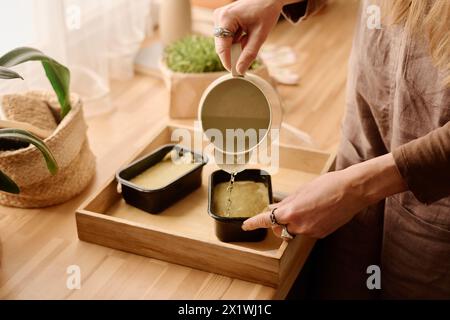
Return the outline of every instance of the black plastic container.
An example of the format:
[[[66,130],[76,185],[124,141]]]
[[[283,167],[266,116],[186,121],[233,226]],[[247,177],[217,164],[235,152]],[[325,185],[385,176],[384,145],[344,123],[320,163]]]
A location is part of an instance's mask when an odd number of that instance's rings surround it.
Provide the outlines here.
[[[159,213],[201,186],[202,180],[202,168],[208,161],[207,157],[177,145],[169,144],[161,147],[152,153],[137,160],[116,173],[116,179],[121,184],[122,196],[127,203],[140,209],[153,214]],[[156,189],[148,189],[142,188],[128,181],[140,173],[159,162],[174,148],[180,155],[187,152],[192,154],[195,161],[199,163],[198,167],[194,168],[184,175],[162,188]]]
[[[224,242],[254,242],[263,240],[267,233],[267,229],[264,228],[251,231],[246,231],[242,230],[242,222],[249,218],[226,217],[220,216],[215,214],[213,206],[214,193],[214,189],[217,184],[230,181],[230,174],[222,170],[219,170],[212,173],[209,178],[208,199],[208,212],[211,217],[215,219],[215,232],[218,239]],[[269,202],[273,203],[271,180],[270,175],[265,171],[257,169],[247,169],[237,174],[234,181],[248,181],[261,182],[265,184],[269,193]]]

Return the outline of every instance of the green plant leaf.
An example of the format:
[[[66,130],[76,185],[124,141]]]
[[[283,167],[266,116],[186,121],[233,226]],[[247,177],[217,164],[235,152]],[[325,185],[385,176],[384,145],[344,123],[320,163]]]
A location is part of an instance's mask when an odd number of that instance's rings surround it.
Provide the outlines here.
[[[61,115],[62,119],[71,109],[70,102],[70,93],[69,89],[70,83],[70,72],[68,68],[42,53],[42,52],[36,49],[28,47],[21,47],[14,49],[0,57],[0,66],[7,67],[14,66],[29,61],[40,61],[42,64],[46,74],[58,98],[59,103],[61,107]]]
[[[20,190],[16,183],[6,175],[0,170],[0,190],[3,191],[11,193],[17,194],[21,191]]]
[[[51,174],[56,174],[58,170],[58,166],[54,157],[50,150],[43,141],[27,131],[19,129],[0,129],[0,138],[6,138],[15,139],[27,142],[35,145],[42,154],[46,163],[48,169]]]
[[[23,80],[23,78],[16,72],[7,68],[0,66],[0,79],[10,79],[19,78]]]

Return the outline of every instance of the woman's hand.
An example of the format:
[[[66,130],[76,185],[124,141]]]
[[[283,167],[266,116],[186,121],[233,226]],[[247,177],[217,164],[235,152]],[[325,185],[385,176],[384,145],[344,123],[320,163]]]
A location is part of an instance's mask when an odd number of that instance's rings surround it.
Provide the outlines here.
[[[322,238],[330,234],[349,221],[361,210],[393,194],[408,190],[396,166],[391,153],[383,156],[355,165],[343,170],[328,173],[303,186],[296,192],[292,194],[279,203],[274,205],[276,218],[278,223],[286,225],[288,230],[291,234],[301,234],[316,238]],[[280,226],[272,226],[270,218],[270,212],[265,212],[244,221],[243,230],[253,230],[259,228],[267,228],[272,227],[276,235],[280,236],[281,230]]]
[[[278,19],[283,6],[290,3],[299,2],[299,0],[240,0],[215,10],[214,15],[215,26],[225,28],[235,33],[235,41],[240,40],[243,50],[237,65],[237,69],[238,73],[243,74],[249,67],[257,55],[263,43],[266,39],[270,31],[274,26]],[[216,51],[225,67],[230,71],[230,48],[234,39],[227,37],[225,38],[215,38],[215,43]],[[246,35],[240,38],[243,31]]]

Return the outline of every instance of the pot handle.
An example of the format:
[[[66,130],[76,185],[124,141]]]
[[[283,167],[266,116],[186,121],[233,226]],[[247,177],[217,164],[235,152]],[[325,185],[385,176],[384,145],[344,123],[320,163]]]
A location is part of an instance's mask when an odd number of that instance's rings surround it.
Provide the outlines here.
[[[242,45],[238,42],[231,45],[231,72],[233,77],[241,77],[244,75],[239,74],[236,69],[237,63],[242,51],[241,46]]]

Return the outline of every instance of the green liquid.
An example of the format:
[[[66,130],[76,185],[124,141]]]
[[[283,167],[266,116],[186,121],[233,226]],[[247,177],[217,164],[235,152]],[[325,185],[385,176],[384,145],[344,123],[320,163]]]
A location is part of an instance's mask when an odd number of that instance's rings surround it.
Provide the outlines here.
[[[269,207],[269,196],[267,187],[263,182],[245,181],[233,181],[232,185],[231,181],[220,183],[214,187],[213,209],[216,215],[227,217],[233,217],[246,218],[251,217],[264,211]],[[232,193],[229,189],[230,183],[232,186]]]

